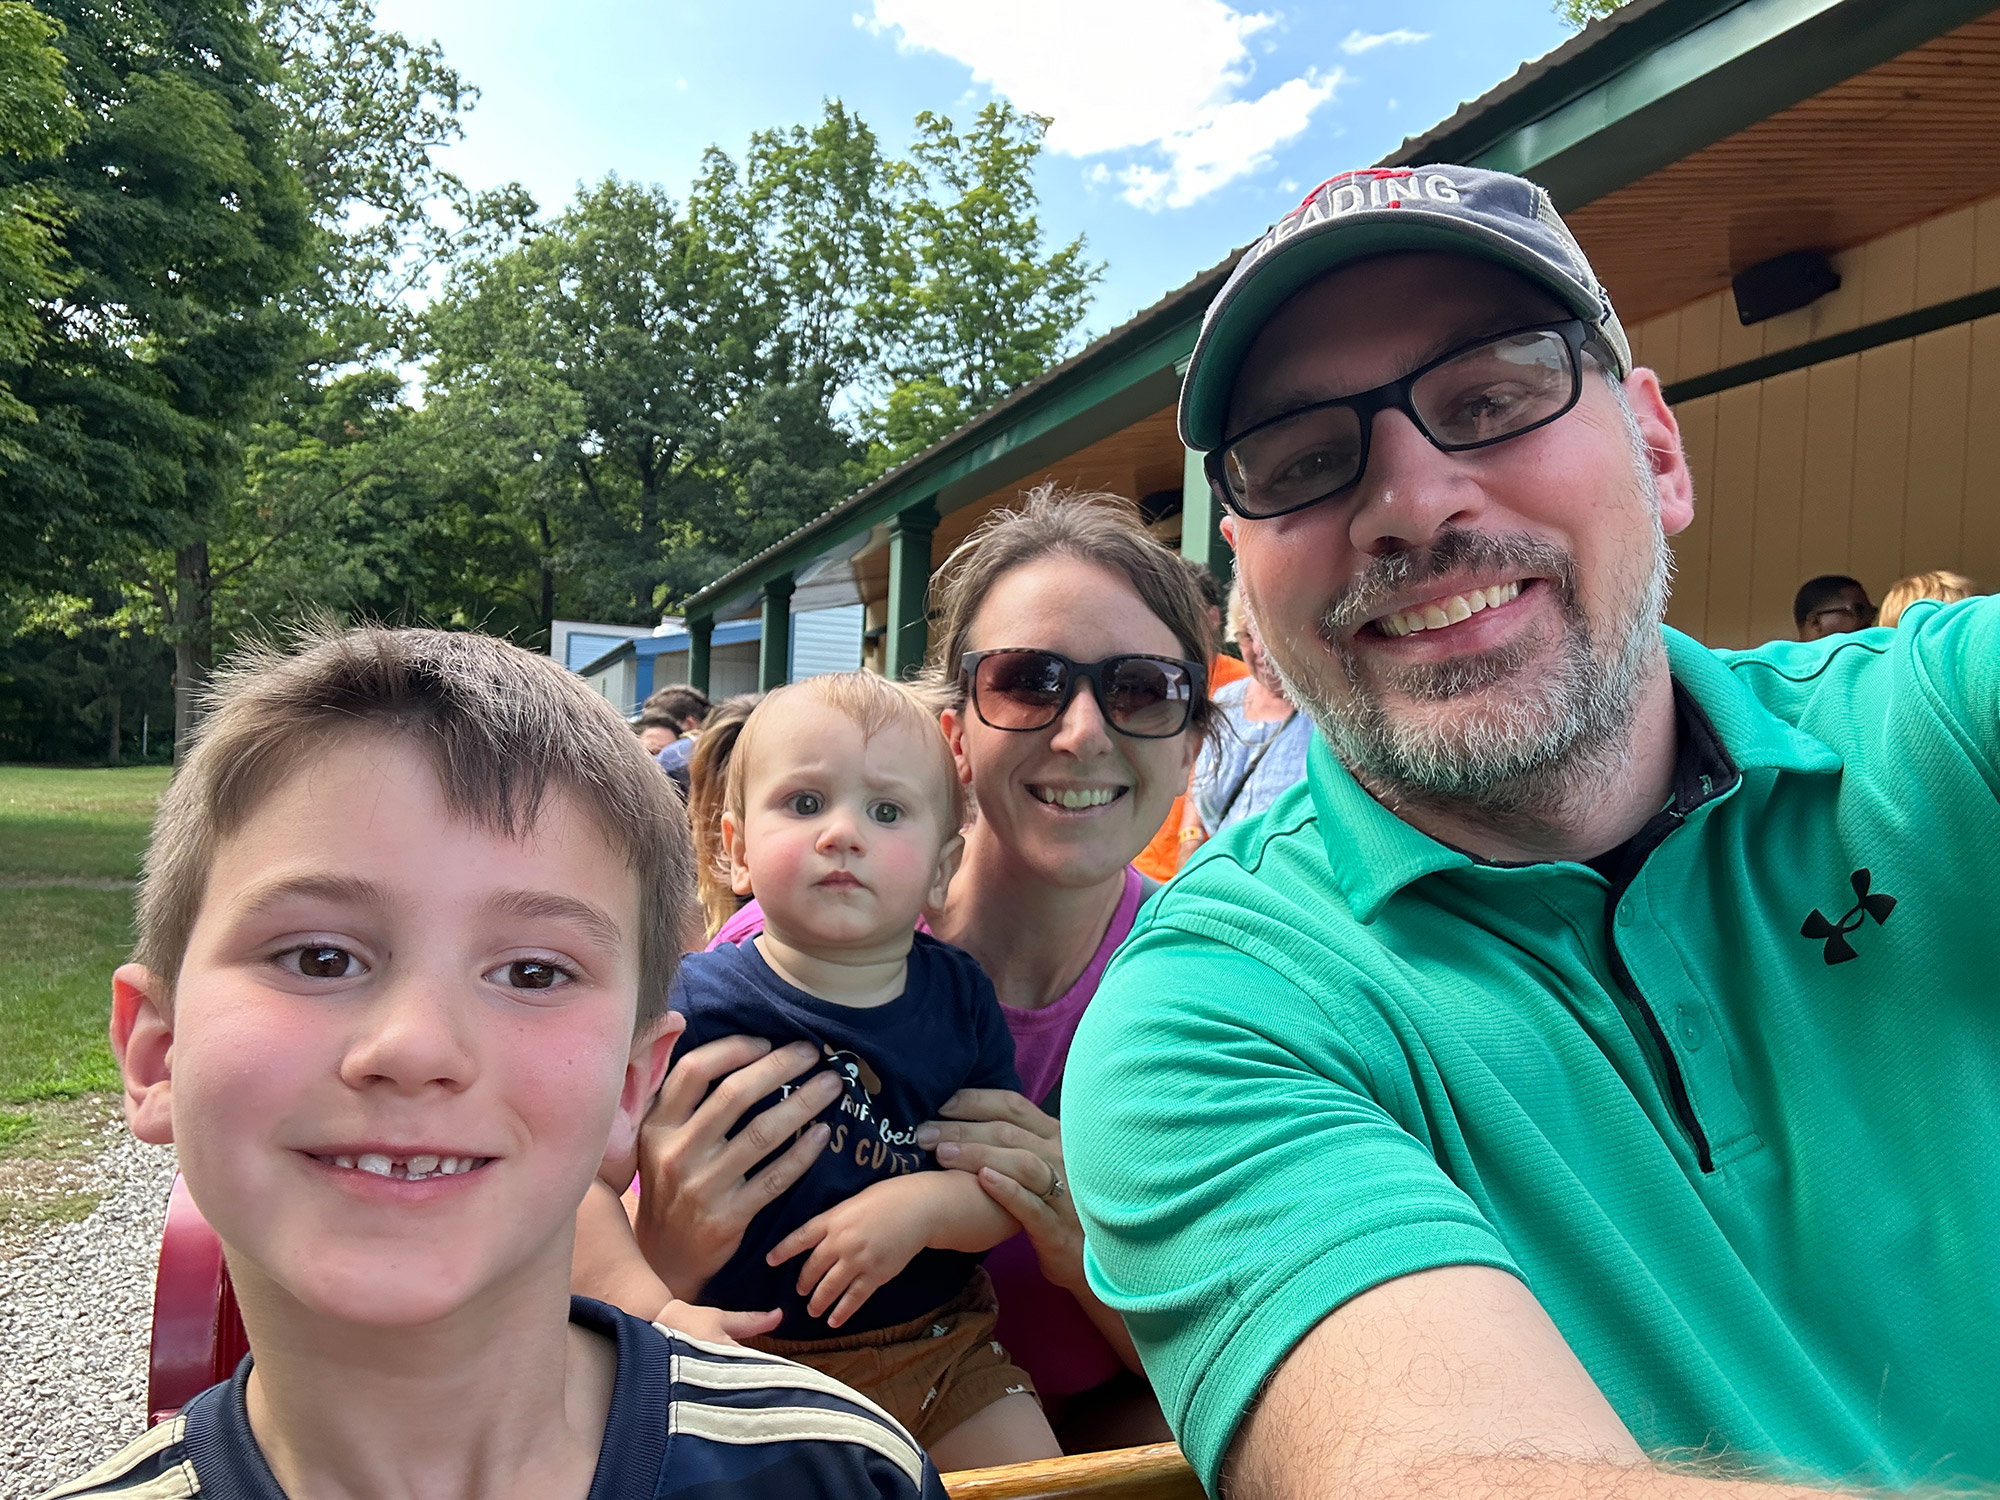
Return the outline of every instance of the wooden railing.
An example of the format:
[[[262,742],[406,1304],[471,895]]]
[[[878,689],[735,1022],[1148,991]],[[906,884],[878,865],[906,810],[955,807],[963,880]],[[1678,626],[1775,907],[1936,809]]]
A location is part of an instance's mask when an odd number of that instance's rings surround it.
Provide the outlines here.
[[[1205,1500],[1204,1491],[1175,1444],[1164,1444],[1063,1457],[1001,1467],[957,1472],[941,1476],[951,1500]]]

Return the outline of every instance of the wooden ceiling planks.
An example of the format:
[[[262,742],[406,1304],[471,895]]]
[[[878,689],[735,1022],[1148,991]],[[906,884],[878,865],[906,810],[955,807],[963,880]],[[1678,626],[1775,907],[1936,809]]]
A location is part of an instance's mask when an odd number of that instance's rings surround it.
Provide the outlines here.
[[[1736,271],[1794,249],[1842,250],[2000,190],[2000,11],[1995,11],[1789,108],[1566,215],[1628,325],[1690,303],[1727,285]]]
[[[1074,489],[1105,490],[1136,500],[1160,490],[1181,488],[1185,455],[1175,430],[1175,408],[1170,405],[1080,450],[1055,464],[944,514],[933,537],[932,566],[937,568],[987,514],[1016,500],[1024,492],[1048,481]],[[888,596],[889,548],[883,544],[853,558],[854,579],[864,601],[877,604]]]
[[[934,565],[942,562],[988,512],[1013,502],[1023,492],[1049,482],[1076,489],[1105,490],[1136,500],[1156,491],[1181,488],[1185,455],[1175,430],[1175,409],[1171,404],[1049,466],[944,515],[933,542]]]

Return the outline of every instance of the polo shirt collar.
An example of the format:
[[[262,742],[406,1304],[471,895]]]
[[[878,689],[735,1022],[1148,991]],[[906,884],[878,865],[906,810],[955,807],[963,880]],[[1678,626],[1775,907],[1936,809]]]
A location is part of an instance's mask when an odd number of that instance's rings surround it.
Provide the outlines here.
[[[1412,828],[1369,795],[1332,753],[1323,736],[1315,734],[1308,756],[1308,784],[1334,881],[1357,919],[1370,924],[1391,896],[1422,877],[1450,869],[1474,867],[1476,860]],[[1766,768],[1807,774],[1839,772],[1843,762],[1834,750],[1773,714],[1744,686],[1719,656],[1681,632],[1662,626],[1671,675],[1702,708],[1738,769]]]

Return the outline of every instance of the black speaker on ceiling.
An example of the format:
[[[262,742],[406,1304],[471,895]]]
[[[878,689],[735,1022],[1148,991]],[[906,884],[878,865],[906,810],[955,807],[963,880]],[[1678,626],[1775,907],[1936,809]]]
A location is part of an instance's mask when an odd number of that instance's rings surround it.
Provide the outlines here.
[[[1745,327],[1805,306],[1841,286],[1841,278],[1824,252],[1801,250],[1780,255],[1747,268],[1733,277],[1732,286],[1740,321]]]

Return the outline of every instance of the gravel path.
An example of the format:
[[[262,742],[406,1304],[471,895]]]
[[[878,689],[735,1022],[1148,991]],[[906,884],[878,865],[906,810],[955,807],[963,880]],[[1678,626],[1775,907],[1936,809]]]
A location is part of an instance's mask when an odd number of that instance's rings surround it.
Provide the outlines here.
[[[120,1121],[105,1152],[79,1175],[106,1196],[87,1219],[38,1232],[23,1250],[0,1263],[0,1500],[24,1500],[102,1460],[143,1430],[150,1315],[158,1242],[174,1170],[173,1148],[145,1145],[126,1135]]]

